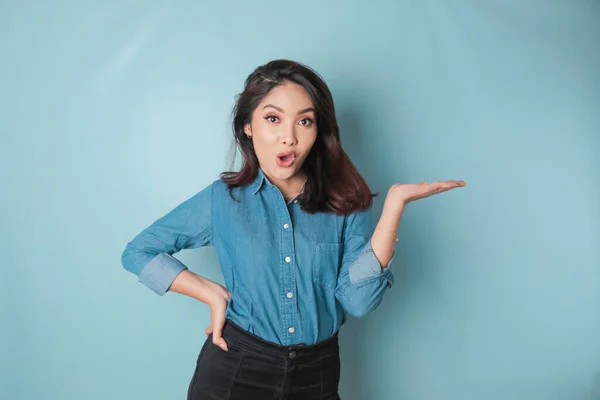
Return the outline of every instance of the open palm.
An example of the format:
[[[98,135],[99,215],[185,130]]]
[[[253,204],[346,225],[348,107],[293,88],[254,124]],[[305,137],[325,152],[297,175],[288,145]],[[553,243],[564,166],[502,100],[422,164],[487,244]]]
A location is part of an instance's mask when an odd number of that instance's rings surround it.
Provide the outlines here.
[[[467,184],[461,180],[450,180],[448,181],[428,182],[424,182],[413,184],[393,184],[389,191],[388,195],[405,204],[407,204],[413,201],[424,198],[460,187],[463,187]]]

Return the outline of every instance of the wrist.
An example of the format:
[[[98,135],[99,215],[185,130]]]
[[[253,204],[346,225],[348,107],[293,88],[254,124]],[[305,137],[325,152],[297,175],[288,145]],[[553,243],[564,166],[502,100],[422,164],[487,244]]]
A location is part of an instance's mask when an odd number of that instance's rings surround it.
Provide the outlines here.
[[[394,194],[394,192],[390,190],[384,201],[382,213],[387,213],[400,216],[403,212],[406,205],[406,201],[398,196]]]
[[[221,307],[223,303],[227,303],[228,299],[226,296],[227,291],[219,284],[204,277],[199,277],[200,283],[199,287],[199,291],[202,297],[200,300],[206,303],[212,309],[216,307]]]
[[[196,288],[195,292],[196,294],[194,297],[210,306],[214,303],[216,298],[216,294],[214,290],[212,290],[210,283],[208,279],[198,275],[196,275]]]
[[[385,200],[384,204],[379,221],[377,225],[376,229],[384,230],[395,234],[398,228],[399,224],[405,205],[393,198],[390,198]]]

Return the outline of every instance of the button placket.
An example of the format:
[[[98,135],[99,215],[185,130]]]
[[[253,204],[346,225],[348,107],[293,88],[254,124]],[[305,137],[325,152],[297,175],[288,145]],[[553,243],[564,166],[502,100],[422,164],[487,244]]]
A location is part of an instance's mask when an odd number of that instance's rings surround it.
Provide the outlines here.
[[[278,217],[280,247],[281,255],[283,259],[281,275],[282,301],[282,321],[285,342],[293,341],[292,337],[298,334],[294,334],[297,315],[297,303],[289,300],[295,297],[296,279],[294,265],[294,249],[292,217],[291,213],[293,212],[288,206],[279,190],[273,192],[277,199],[276,213]]]

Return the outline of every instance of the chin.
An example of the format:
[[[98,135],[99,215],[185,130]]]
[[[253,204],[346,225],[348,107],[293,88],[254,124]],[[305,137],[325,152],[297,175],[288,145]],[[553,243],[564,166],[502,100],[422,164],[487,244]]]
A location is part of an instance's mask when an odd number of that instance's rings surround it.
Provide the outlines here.
[[[291,178],[295,176],[297,172],[297,171],[293,170],[295,171],[278,171],[276,175],[275,175],[277,179],[282,180],[286,180]]]
[[[269,171],[272,176],[279,180],[285,180],[289,179],[293,177],[297,174],[298,170],[295,168],[282,168],[278,166],[275,166],[274,168]]]

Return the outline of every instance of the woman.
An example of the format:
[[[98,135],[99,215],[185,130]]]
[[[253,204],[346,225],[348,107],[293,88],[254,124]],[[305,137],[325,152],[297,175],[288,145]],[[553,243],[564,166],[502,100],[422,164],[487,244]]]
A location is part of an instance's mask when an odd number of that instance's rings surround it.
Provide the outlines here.
[[[340,364],[337,335],[348,314],[359,317],[374,310],[394,281],[390,268],[400,219],[406,203],[464,185],[463,181],[393,185],[387,193],[381,217],[374,230],[370,214],[373,194],[342,148],[331,93],[321,78],[309,67],[287,60],[276,60],[259,67],[248,77],[234,109],[233,131],[237,145],[244,158],[240,172],[228,172],[145,229],[127,245],[122,258],[124,268],[138,276],[141,282],[161,296],[168,291],[184,294],[209,304],[211,321],[188,392],[188,399],[338,399]],[[182,249],[215,246],[227,289],[190,271],[172,255]]]

